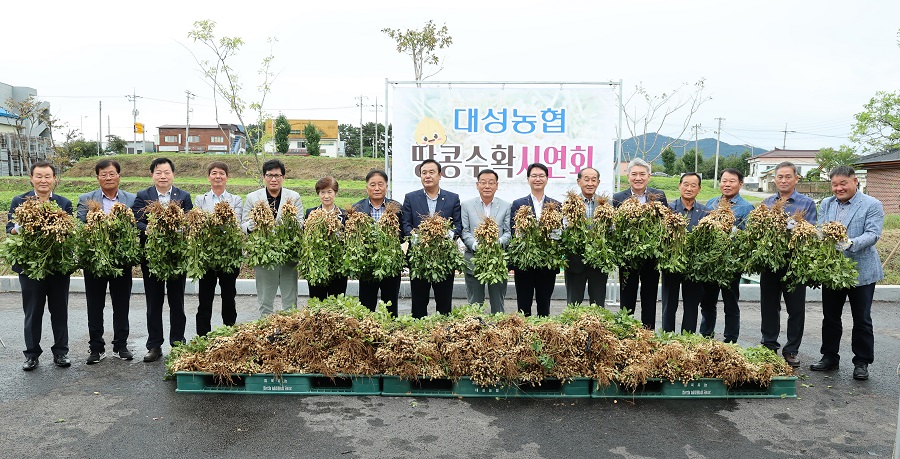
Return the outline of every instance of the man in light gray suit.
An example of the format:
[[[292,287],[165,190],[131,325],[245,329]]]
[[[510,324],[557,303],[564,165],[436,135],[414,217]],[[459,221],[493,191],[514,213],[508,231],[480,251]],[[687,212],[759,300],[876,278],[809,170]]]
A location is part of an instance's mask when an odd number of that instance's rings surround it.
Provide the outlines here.
[[[842,331],[841,315],[844,304],[849,299],[853,322],[851,346],[854,356],[852,361],[854,365],[853,378],[859,380],[868,380],[868,366],[874,360],[874,335],[871,314],[871,307],[876,283],[884,277],[879,255],[875,246],[882,233],[884,218],[883,206],[880,201],[859,191],[854,169],[848,166],[838,166],[830,172],[831,186],[834,195],[822,201],[818,216],[819,225],[834,220],[846,225],[848,240],[838,245],[842,253],[857,263],[858,277],[856,287],[840,290],[822,289],[822,300],[823,314],[821,360],[809,367],[814,371],[825,371],[839,368],[839,348]]]
[[[474,231],[487,215],[498,224],[500,231],[498,242],[505,248],[511,236],[510,225],[510,204],[494,196],[498,188],[498,174],[489,168],[479,171],[476,184],[480,196],[463,202],[461,207],[462,239],[466,249],[464,255],[466,262],[465,282],[468,302],[472,304],[485,302],[485,286],[475,278],[471,259],[477,246]],[[504,312],[504,299],[508,284],[506,280],[498,283],[488,285],[488,290],[491,308],[491,313]]]
[[[268,202],[269,207],[276,219],[280,219],[282,215],[282,207],[285,202],[292,202],[299,210],[297,218],[302,224],[304,211],[300,196],[298,193],[282,186],[286,171],[284,164],[280,160],[274,159],[265,162],[262,167],[265,188],[249,193],[243,203],[241,227],[247,234],[255,229],[255,224],[250,218],[250,211],[257,202]],[[288,309],[296,306],[298,285],[297,261],[292,261],[283,265],[271,266],[258,266],[254,268],[260,315],[262,317],[274,313],[274,299],[276,292],[280,289],[282,301],[282,309]]]
[[[131,266],[122,266],[122,275],[111,277],[96,276],[88,270],[84,270],[85,295],[87,306],[89,337],[89,356],[86,363],[92,365],[98,363],[105,358],[104,323],[103,311],[105,306],[107,285],[109,289],[113,315],[113,338],[112,343],[114,355],[124,360],[133,360],[133,354],[127,349],[127,342],[130,331],[128,316],[133,283]],[[116,202],[132,207],[136,195],[119,189],[121,167],[115,160],[103,159],[94,166],[100,188],[80,196],[77,205],[77,218],[85,223],[90,201],[95,201],[102,206],[104,213],[108,213]]]

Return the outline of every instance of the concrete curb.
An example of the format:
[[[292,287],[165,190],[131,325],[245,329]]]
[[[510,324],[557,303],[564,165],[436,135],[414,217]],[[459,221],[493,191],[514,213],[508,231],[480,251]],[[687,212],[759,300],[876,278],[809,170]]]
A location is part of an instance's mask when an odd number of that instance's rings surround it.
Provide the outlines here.
[[[874,301],[900,303],[900,285],[878,285],[875,290]],[[740,289],[740,301],[758,302],[760,298],[759,284],[741,284]],[[0,292],[16,292],[20,291],[18,276],[0,276]],[[236,286],[238,295],[256,295],[255,281],[251,279],[239,279]],[[84,293],[84,278],[72,276],[70,283],[70,293]],[[465,284],[461,278],[457,278],[454,285],[453,298],[466,298]],[[552,296],[552,300],[565,300],[565,284],[557,283]],[[807,289],[807,302],[821,302],[821,289]],[[132,292],[136,294],[144,294],[143,278],[134,278]],[[348,296],[358,296],[358,281],[349,279],[347,290]],[[401,285],[400,296],[405,299],[410,297],[409,279],[404,279]],[[308,296],[308,284],[301,279],[298,284],[298,294],[302,297]],[[188,281],[184,293],[191,295],[197,295],[197,283]],[[613,298],[619,285],[610,282],[607,286],[607,298]],[[510,280],[510,287],[507,292],[506,298],[515,299],[515,291]]]

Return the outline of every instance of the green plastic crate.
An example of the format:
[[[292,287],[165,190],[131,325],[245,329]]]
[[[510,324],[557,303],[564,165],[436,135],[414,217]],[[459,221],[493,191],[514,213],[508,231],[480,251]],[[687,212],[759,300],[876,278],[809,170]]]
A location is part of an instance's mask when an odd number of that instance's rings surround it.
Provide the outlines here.
[[[397,376],[382,375],[382,395],[391,396],[412,396],[435,397],[457,397],[453,389],[453,381],[449,379],[404,380]]]
[[[331,377],[319,374],[284,374],[277,377],[271,374],[237,375],[232,376],[233,384],[217,384],[212,374],[206,373],[176,373],[177,392],[188,392],[199,393],[220,392],[254,394],[332,395],[381,395],[381,376],[373,376],[338,375]]]
[[[455,381],[448,379],[418,380],[403,380],[395,376],[383,376],[383,382],[382,395],[397,396],[450,397],[496,398],[590,398],[591,380],[587,378],[578,378],[564,382],[556,379],[550,379],[543,381],[541,385],[525,383],[519,384],[484,386],[479,386],[466,376]]]
[[[775,377],[767,388],[754,384],[745,384],[728,388],[722,379],[706,378],[690,381],[686,384],[679,381],[672,382],[656,379],[652,379],[632,391],[621,386],[616,383],[611,383],[606,387],[600,387],[595,383],[592,393],[592,397],[597,398],[671,398],[678,399],[711,398],[796,398],[796,377]]]

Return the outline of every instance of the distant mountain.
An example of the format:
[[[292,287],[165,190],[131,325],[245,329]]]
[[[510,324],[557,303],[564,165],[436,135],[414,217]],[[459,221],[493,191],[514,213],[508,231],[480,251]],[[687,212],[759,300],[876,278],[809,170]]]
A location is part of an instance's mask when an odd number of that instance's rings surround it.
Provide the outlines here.
[[[623,139],[622,143],[623,153],[628,157],[632,156],[634,152],[638,150],[637,145],[644,145],[642,138],[646,136],[646,144],[649,151],[647,156],[651,158],[658,156],[663,148],[672,142],[672,148],[675,152],[677,157],[681,157],[683,153],[692,150],[696,144],[693,139],[689,140],[677,139],[654,133],[650,133],[645,136],[634,137],[627,139]],[[724,142],[720,142],[719,147],[719,151],[720,157],[724,157],[734,154],[739,156],[745,151],[751,151],[754,156],[767,151],[762,149],[743,145],[734,145]],[[711,158],[715,156],[716,148],[716,138],[705,138],[698,141],[699,148],[704,158]],[[649,145],[653,145],[652,149]]]

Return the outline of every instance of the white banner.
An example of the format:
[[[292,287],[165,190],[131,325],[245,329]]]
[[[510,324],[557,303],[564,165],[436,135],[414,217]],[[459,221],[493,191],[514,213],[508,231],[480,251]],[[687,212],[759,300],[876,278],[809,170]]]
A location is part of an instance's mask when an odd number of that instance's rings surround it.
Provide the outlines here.
[[[458,193],[463,200],[478,196],[475,184],[478,171],[490,168],[498,173],[500,183],[497,196],[510,202],[531,192],[527,181],[527,165],[540,162],[548,167],[550,176],[545,193],[561,201],[568,190],[577,190],[577,174],[582,168],[593,167],[599,171],[601,181],[596,194],[612,195],[616,170],[614,156],[618,110],[615,85],[585,88],[440,88],[394,87],[390,102],[392,113],[392,198],[402,201],[406,193],[422,188],[417,167],[424,159],[433,158],[442,165],[441,188]]]

